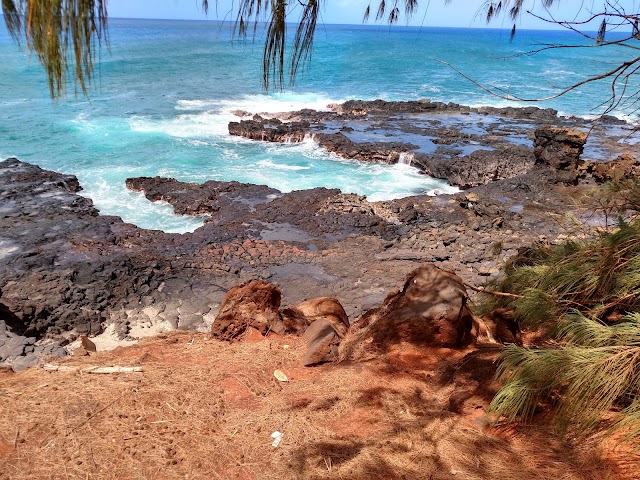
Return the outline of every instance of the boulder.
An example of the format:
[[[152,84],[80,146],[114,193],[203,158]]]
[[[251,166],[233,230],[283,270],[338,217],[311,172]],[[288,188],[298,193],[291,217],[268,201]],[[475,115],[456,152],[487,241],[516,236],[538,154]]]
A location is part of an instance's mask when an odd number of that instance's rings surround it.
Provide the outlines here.
[[[287,331],[298,334],[303,334],[309,326],[318,320],[325,320],[336,332],[341,339],[346,334],[349,327],[349,322],[348,317],[343,307],[337,299],[325,297],[311,299],[306,301],[286,308],[281,311],[282,318]]]
[[[401,291],[390,294],[381,306],[365,313],[351,328],[340,347],[340,355],[342,359],[355,359],[364,357],[369,353],[384,352],[396,344],[407,343],[420,347],[459,347],[469,343],[473,317],[467,306],[467,294],[462,280],[454,274],[443,270],[432,264],[418,268],[409,274]]]
[[[303,365],[310,366],[334,361],[338,360],[339,346],[341,339],[334,327],[328,319],[320,318],[312,323],[306,330],[303,337],[306,342],[308,347],[303,359]]]
[[[535,129],[534,149],[534,153],[536,160],[536,164],[548,166],[556,170],[575,170],[578,166],[580,156],[583,152],[585,144],[587,140],[587,134],[581,131],[569,128],[564,128],[548,126],[543,126]]]
[[[636,158],[627,151],[614,159],[607,162],[584,161],[581,165],[580,170],[587,175],[590,175],[597,183],[603,183],[609,181],[618,181],[631,176],[640,174],[640,166]]]
[[[219,312],[211,327],[211,335],[216,338],[229,341],[235,339],[244,333],[248,327],[253,327],[265,335],[272,331],[279,334],[284,333],[284,327],[279,312],[281,297],[281,292],[275,285],[259,280],[252,280],[241,285],[231,288],[224,298]]]
[[[90,340],[86,335],[81,335],[80,338],[81,343],[81,347],[88,352],[96,353],[97,349],[95,343]]]
[[[341,341],[345,336],[349,328],[349,321],[347,315],[339,301],[335,298],[321,297],[306,301],[290,307],[283,309],[281,313],[286,330],[290,332],[303,335],[308,347],[302,362],[306,366],[335,361],[338,357],[338,348]]]

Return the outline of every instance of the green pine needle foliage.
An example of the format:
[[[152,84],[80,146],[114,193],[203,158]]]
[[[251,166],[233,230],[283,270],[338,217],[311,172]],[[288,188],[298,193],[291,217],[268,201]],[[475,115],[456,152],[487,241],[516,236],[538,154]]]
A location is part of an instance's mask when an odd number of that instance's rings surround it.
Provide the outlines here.
[[[503,353],[498,375],[505,384],[493,400],[490,409],[510,422],[519,419],[530,420],[541,402],[553,402],[556,423],[565,432],[569,430],[576,435],[586,435],[598,429],[606,413],[612,412],[613,418],[610,422],[609,429],[622,429],[633,442],[640,441],[640,314],[636,313],[627,316],[617,325],[607,325],[579,314],[569,315],[561,325],[558,339],[565,342],[556,346],[533,349],[511,346],[507,347]]]
[[[559,319],[573,310],[582,312],[587,316],[603,320],[617,313],[634,312],[640,308],[640,219],[629,223],[623,222],[612,232],[601,233],[591,241],[581,242],[569,241],[556,246],[535,246],[524,252],[507,267],[505,278],[493,289],[522,296],[519,298],[494,297],[486,300],[484,308],[514,308],[516,317],[525,326],[537,327],[546,325],[555,328]]]
[[[525,327],[546,328],[549,338],[542,348],[526,348],[510,345],[503,351],[497,375],[504,385],[493,400],[490,411],[507,421],[529,421],[541,405],[549,407],[560,430],[580,437],[604,429],[621,432],[621,437],[640,446],[640,219],[632,216],[626,221],[620,220],[617,228],[596,234],[591,240],[582,242],[570,241],[554,246],[536,245],[521,253],[506,269],[504,279],[492,289],[513,294],[519,298],[495,297],[486,300],[484,308],[512,308],[519,322]],[[635,180],[633,186],[626,185],[624,192],[637,195],[639,182]],[[637,211],[638,202],[633,197],[624,207]]]

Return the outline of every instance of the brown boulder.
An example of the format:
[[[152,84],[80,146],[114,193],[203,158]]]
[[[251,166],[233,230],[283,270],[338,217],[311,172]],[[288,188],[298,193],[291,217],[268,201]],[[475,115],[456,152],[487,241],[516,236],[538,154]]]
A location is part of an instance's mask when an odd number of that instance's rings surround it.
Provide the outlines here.
[[[591,161],[585,162],[581,167],[585,174],[590,174],[596,182],[618,181],[631,176],[640,174],[640,167],[636,158],[628,152],[625,152],[609,162],[599,162]]]
[[[587,140],[587,134],[578,130],[573,129],[547,126],[543,126],[536,129],[534,143],[534,153],[537,164],[545,165],[557,170],[575,170],[578,166],[580,156],[583,152],[585,144]]]
[[[418,346],[441,347],[457,347],[469,343],[472,324],[472,315],[467,306],[467,294],[462,280],[454,274],[440,269],[430,263],[415,270],[407,277],[402,290],[389,295],[382,306],[368,311],[354,324],[342,343],[340,356],[345,359],[363,357],[366,353],[384,351],[396,344],[405,342]]]
[[[327,319],[321,318],[312,323],[306,330],[303,337],[306,342],[308,347],[303,360],[303,365],[309,366],[338,360],[339,346],[342,337],[337,332],[332,324]]]
[[[211,327],[211,333],[213,337],[223,340],[232,340],[243,334],[248,327],[253,327],[265,335],[270,331],[280,334],[284,333],[284,327],[279,312],[281,293],[276,286],[267,282],[256,280],[252,280],[241,285],[233,287],[226,295],[219,312]]]
[[[349,321],[347,315],[339,301],[333,298],[321,297],[306,301],[290,307],[283,309],[281,313],[286,330],[298,334],[304,333],[304,338],[307,344],[308,348],[303,359],[303,365],[308,366],[337,360],[339,344],[346,334],[349,328]]]
[[[326,320],[333,328],[342,339],[349,328],[349,322],[348,317],[343,307],[337,299],[326,297],[318,297],[286,308],[281,311],[281,314],[286,330],[298,334],[304,333],[311,324],[320,319]]]

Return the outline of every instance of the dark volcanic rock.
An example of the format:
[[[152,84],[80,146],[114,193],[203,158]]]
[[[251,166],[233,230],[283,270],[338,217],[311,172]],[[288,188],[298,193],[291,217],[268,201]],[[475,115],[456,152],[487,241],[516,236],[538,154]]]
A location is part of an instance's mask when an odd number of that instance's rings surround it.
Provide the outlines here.
[[[450,159],[434,156],[415,154],[413,163],[421,168],[426,174],[437,178],[446,179],[451,184],[464,189],[489,183],[496,180],[511,178],[525,174],[532,168],[535,162],[531,149],[519,146],[506,146],[494,151],[478,150],[466,156]]]
[[[558,117],[556,110],[533,107],[520,108],[508,107],[501,108],[489,107],[472,108],[453,103],[432,102],[426,99],[417,101],[401,101],[397,102],[352,100],[339,105],[330,105],[331,111],[304,110],[279,114],[280,119],[266,120],[259,116],[250,121],[232,122],[229,126],[231,134],[253,139],[272,141],[299,141],[308,134],[323,148],[344,158],[379,163],[409,163],[428,175],[448,181],[451,185],[468,188],[501,179],[513,178],[529,171],[535,163],[561,170],[575,170],[587,137],[578,130],[596,127],[583,119],[572,117]],[[595,155],[605,156],[619,150],[618,140],[624,137],[628,125],[605,118],[603,125],[621,125],[616,138],[610,139],[605,135],[595,133],[597,128],[591,134]],[[535,136],[535,155],[532,149]]]
[[[158,177],[139,177],[126,179],[126,185],[130,190],[143,192],[148,199],[152,201],[162,200],[171,204],[177,214],[186,215],[208,215],[218,212],[221,208],[241,210],[248,210],[258,204],[268,202],[280,194],[278,190],[262,185],[243,184],[235,181],[230,182],[208,181],[200,184],[180,182],[174,179]]]
[[[318,133],[313,135],[314,140],[321,146],[330,152],[335,153],[343,158],[354,159],[369,162],[378,162],[382,163],[393,164],[398,162],[402,153],[409,152],[418,148],[414,145],[400,142],[381,142],[377,143],[363,142],[354,142],[341,133],[330,134]]]
[[[516,108],[512,107],[486,107],[474,108],[454,103],[431,102],[428,98],[416,101],[391,101],[375,100],[371,101],[357,100],[351,100],[338,105],[331,106],[334,111],[343,115],[362,116],[370,114],[381,115],[408,114],[462,112],[468,113],[473,112],[498,115],[510,116],[518,118],[552,119],[557,118],[557,111],[553,109],[542,109],[535,107]]]
[[[395,101],[389,102],[381,100],[363,101],[365,100],[350,100],[341,104],[332,106],[335,111],[341,114],[360,116],[371,113],[380,114],[415,113],[442,111],[450,109],[457,109],[461,106],[457,104],[447,104],[439,102],[432,102],[426,99],[418,101]]]
[[[545,165],[557,170],[576,170],[588,136],[583,132],[574,129],[548,126],[536,128],[535,134],[534,151],[537,164]]]
[[[609,181],[615,181],[634,176],[640,175],[640,165],[635,157],[628,152],[625,152],[611,161],[607,162],[581,161],[578,167],[581,177],[590,177],[597,182],[601,183]]]
[[[240,136],[254,140],[273,142],[301,142],[304,138],[308,130],[309,122],[298,122],[284,123],[278,119],[265,119],[257,115],[251,120],[242,120],[239,122],[229,122],[228,129],[230,134],[236,136]]]
[[[162,322],[166,317],[150,318],[144,309],[153,303],[159,316],[175,314],[175,327],[179,326],[181,316],[178,310],[183,300],[172,301],[169,295],[203,288],[212,299],[217,295],[221,298],[224,287],[216,284],[217,280],[212,274],[211,262],[200,262],[197,268],[184,268],[190,265],[188,247],[180,253],[182,236],[142,230],[115,217],[100,216],[90,200],[77,194],[79,187],[76,177],[43,170],[36,166],[10,159],[0,163],[0,287],[2,291],[2,305],[0,315],[13,333],[26,338],[34,337],[37,341],[32,352],[22,352],[27,355],[37,354],[39,342],[55,341],[65,343],[67,331],[73,336],[99,334],[107,323],[115,322],[121,335],[126,335],[130,325],[139,321]],[[208,314],[211,308],[203,304],[197,309],[202,315]],[[47,348],[40,352],[51,353]]]
[[[518,249],[535,241],[552,242],[565,232],[562,221],[568,213],[584,219],[584,211],[574,204],[582,185],[575,185],[576,172],[556,171],[533,163],[532,135],[536,126],[560,123],[583,129],[584,119],[559,119],[554,112],[537,109],[474,109],[453,104],[379,101],[347,104],[343,112],[300,111],[285,115],[292,124],[254,120],[276,131],[270,138],[291,141],[294,127],[335,140],[337,153],[382,161],[408,160],[425,171],[464,187],[486,183],[454,196],[416,196],[385,202],[369,202],[365,197],[322,188],[284,194],[267,187],[228,182],[206,182],[200,185],[159,178],[128,179],[127,187],[144,192],[149,200],[167,200],[178,213],[207,216],[204,225],[193,232],[180,235],[140,229],[115,217],[100,216],[89,199],[80,196],[77,178],[52,172],[11,159],[0,164],[0,364],[22,368],[47,355],[65,355],[65,345],[81,334],[93,335],[111,324],[119,337],[137,337],[154,326],[208,331],[226,291],[253,278],[276,281],[288,303],[295,304],[312,296],[337,298],[352,319],[383,302],[385,297],[412,269],[431,261],[478,286],[498,276],[501,267]],[[584,162],[578,174],[593,179],[617,178],[638,169],[628,157],[606,168]],[[317,348],[308,360],[332,357],[341,338],[318,324]],[[597,137],[597,152],[610,145],[619,148],[619,139],[630,131],[627,125],[617,126],[612,138]]]

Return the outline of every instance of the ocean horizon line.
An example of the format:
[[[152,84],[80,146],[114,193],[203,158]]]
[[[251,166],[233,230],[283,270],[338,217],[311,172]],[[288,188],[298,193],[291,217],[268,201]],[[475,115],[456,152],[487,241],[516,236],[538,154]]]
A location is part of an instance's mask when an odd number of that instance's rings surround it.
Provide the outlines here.
[[[359,29],[371,29],[378,28],[393,29],[399,31],[404,30],[408,31],[415,30],[431,29],[436,30],[478,30],[504,32],[505,31],[510,32],[513,25],[502,27],[480,26],[452,26],[430,25],[403,25],[397,24],[391,25],[383,23],[338,23],[320,22],[319,26],[338,27],[355,27]],[[209,19],[158,18],[126,17],[122,17],[108,16],[109,21],[133,21],[166,22],[201,23],[228,24],[233,25],[237,22],[233,20]],[[563,32],[575,37],[575,32],[560,27],[550,28],[517,28],[517,32],[552,32],[556,33]],[[630,32],[611,31],[607,34],[622,34],[626,35]],[[258,26],[266,26],[268,22],[258,22]],[[598,32],[589,30],[583,32],[589,34],[595,34]],[[289,25],[297,25],[297,22],[285,22]],[[4,14],[0,13],[0,17],[4,18]]]

